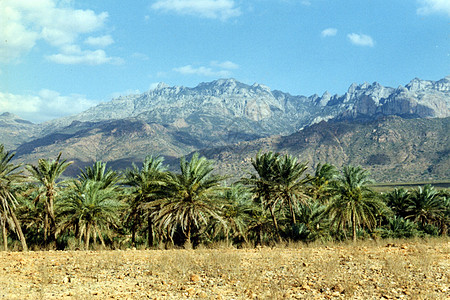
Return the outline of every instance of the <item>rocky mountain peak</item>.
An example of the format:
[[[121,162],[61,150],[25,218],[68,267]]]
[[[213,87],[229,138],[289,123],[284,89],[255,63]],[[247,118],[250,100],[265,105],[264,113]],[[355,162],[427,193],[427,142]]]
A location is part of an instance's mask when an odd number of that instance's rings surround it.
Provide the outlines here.
[[[163,82],[159,82],[155,88],[152,90],[156,91],[164,89],[169,87],[169,85]]]

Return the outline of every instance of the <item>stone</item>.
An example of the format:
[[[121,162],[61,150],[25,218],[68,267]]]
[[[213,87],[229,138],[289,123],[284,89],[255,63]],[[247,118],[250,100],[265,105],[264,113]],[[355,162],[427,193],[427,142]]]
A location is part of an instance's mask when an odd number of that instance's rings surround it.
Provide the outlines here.
[[[200,280],[200,276],[196,274],[191,274],[189,278],[191,282],[199,282]]]

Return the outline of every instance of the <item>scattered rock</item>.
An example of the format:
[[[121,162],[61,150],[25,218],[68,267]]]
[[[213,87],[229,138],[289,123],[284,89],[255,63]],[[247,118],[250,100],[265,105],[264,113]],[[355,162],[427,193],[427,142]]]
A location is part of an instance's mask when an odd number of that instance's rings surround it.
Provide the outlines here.
[[[200,280],[200,276],[196,274],[191,274],[189,278],[191,282],[199,282]]]

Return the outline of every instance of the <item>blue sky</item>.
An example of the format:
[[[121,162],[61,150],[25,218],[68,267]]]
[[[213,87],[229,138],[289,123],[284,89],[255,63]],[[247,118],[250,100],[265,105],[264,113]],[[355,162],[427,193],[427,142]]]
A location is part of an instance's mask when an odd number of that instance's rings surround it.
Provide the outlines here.
[[[39,122],[76,113],[117,96],[147,91],[160,82],[175,85],[193,87],[202,82],[231,77],[248,84],[259,83],[295,95],[321,94],[325,92],[343,94],[352,83],[374,82],[393,87],[406,84],[413,78],[438,80],[450,74],[450,0],[152,0],[122,1],[18,0],[0,0],[0,113],[7,111],[34,122]]]

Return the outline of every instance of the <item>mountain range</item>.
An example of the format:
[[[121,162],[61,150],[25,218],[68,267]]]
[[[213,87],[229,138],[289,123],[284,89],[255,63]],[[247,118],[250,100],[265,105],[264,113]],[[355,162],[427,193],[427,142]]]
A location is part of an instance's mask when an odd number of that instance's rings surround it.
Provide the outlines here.
[[[382,174],[386,169],[387,161],[402,165],[401,152],[406,155],[414,150],[433,158],[421,166],[436,165],[428,171],[420,172],[408,179],[450,177],[444,166],[448,163],[449,150],[448,135],[448,120],[450,116],[450,76],[437,81],[414,79],[406,85],[395,88],[385,87],[377,83],[352,84],[344,95],[332,95],[326,92],[321,96],[295,96],[258,84],[248,85],[232,79],[223,79],[200,84],[193,88],[166,85],[161,82],[156,88],[144,93],[119,97],[91,108],[81,113],[39,124],[33,124],[9,113],[0,114],[0,140],[7,148],[15,151],[17,162],[32,163],[39,158],[55,157],[61,151],[64,157],[76,161],[75,166],[80,167],[98,160],[107,161],[112,166],[120,168],[129,167],[133,161],[138,164],[149,154],[163,155],[169,163],[175,164],[179,157],[199,150],[217,159],[219,164],[239,163],[253,157],[257,148],[262,148],[265,143],[271,144],[278,151],[284,151],[296,144],[294,153],[302,155],[313,164],[320,158],[339,165],[346,163],[356,163],[369,166],[377,179],[388,180]],[[369,131],[380,132],[379,125],[396,133],[396,139],[388,135],[388,140],[397,146],[382,148],[383,142],[376,139]],[[231,154],[232,160],[224,160],[223,149],[235,149],[239,155]],[[331,147],[325,151],[324,146],[337,141],[344,150]],[[331,135],[324,134],[339,129],[354,135],[340,135],[338,131]],[[420,137],[420,142],[407,146],[406,142],[410,142]],[[422,151],[420,147],[427,144],[435,146]],[[403,159],[404,164],[414,164],[414,160]],[[357,156],[354,146],[362,148]],[[371,147],[379,147],[377,151],[367,151]],[[383,159],[383,150],[390,160]],[[399,156],[391,155],[390,151],[396,151]],[[329,154],[324,156],[317,147]],[[355,133],[368,131],[362,136]],[[252,149],[248,154],[242,149]],[[385,118],[396,115],[401,118]],[[395,124],[396,129],[387,124]],[[298,142],[291,142],[298,138]],[[362,158],[354,160],[358,156]]]

